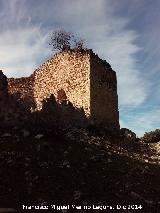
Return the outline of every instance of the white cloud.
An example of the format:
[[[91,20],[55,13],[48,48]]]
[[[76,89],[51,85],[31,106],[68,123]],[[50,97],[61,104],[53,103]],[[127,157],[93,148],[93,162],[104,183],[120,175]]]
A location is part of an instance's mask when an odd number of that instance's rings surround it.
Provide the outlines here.
[[[0,44],[1,48],[0,53],[0,62],[1,68],[8,77],[16,76],[27,76],[31,74],[34,70],[37,64],[37,59],[39,63],[41,58],[46,58],[50,52],[49,49],[47,49],[46,45],[48,38],[46,34],[42,32],[40,28],[37,26],[32,26],[28,28],[22,28],[14,30],[8,30],[0,34]]]
[[[153,109],[145,111],[146,112],[132,112],[126,113],[125,120],[126,121],[122,120],[120,121],[121,127],[125,127],[130,129],[135,132],[138,136],[143,136],[144,132],[150,131],[155,129],[158,128],[159,128],[159,124],[160,110],[159,108],[153,108]]]
[[[47,47],[48,41],[48,35],[45,30],[46,29],[41,28],[41,23],[32,24],[31,19],[30,12],[28,9],[28,1],[24,0],[11,0],[13,1],[5,0],[1,1],[2,6],[0,9],[0,16],[1,20],[0,25],[0,67],[8,77],[16,77],[27,76],[31,74],[35,70],[36,66],[44,60],[49,56],[51,52]]]

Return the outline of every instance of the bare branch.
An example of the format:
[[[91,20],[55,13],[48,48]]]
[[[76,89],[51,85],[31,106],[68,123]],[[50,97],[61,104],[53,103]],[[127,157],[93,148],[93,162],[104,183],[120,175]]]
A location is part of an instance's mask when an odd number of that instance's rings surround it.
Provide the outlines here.
[[[82,50],[84,47],[84,40],[80,38],[75,38],[75,36],[70,32],[68,32],[64,30],[56,30],[58,31],[54,31],[51,36],[51,41],[49,45],[51,45],[53,48],[53,50],[57,50],[62,51],[70,49]]]

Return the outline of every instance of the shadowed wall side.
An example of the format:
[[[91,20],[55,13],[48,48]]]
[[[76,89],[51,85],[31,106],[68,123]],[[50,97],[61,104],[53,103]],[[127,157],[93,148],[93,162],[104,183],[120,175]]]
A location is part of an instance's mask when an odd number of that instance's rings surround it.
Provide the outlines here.
[[[116,73],[112,69],[110,65],[105,61],[101,60],[98,56],[93,53],[90,56],[90,110],[91,118],[97,123],[115,127],[119,129],[119,118],[118,105],[117,84]]]
[[[35,103],[33,97],[34,77],[33,75],[32,75],[28,77],[16,78],[9,78],[7,79],[8,83],[8,91],[10,95],[13,95],[17,97],[17,99],[18,99],[22,100],[28,109],[34,109],[35,107]]]

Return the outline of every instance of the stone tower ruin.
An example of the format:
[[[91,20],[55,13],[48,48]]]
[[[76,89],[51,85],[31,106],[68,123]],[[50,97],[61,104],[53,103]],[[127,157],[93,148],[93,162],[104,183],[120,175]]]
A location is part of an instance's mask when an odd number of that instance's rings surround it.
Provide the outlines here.
[[[59,102],[66,100],[70,101],[74,107],[79,108],[83,108],[86,115],[90,117],[93,121],[99,124],[105,124],[110,125],[116,128],[119,128],[119,119],[118,104],[117,85],[116,72],[112,70],[111,66],[107,62],[102,60],[90,50],[76,51],[78,50],[70,50],[57,53],[50,59],[41,65],[34,72],[30,77],[26,78],[22,78],[16,79],[12,78],[8,79],[8,89],[11,94],[17,93],[18,92],[23,100],[27,101],[26,103],[33,107],[32,104],[34,99],[34,108],[39,111],[42,107],[42,100],[49,98],[53,94]]]

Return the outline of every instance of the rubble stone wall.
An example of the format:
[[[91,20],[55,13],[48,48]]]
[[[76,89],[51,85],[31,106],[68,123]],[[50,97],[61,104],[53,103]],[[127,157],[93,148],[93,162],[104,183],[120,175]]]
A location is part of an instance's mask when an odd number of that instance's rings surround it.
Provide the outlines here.
[[[30,77],[14,78],[9,78],[7,79],[8,83],[8,90],[9,94],[14,95],[18,98],[18,97],[28,106],[26,107],[32,108],[30,107],[34,108],[33,90],[34,84],[34,77],[32,74]]]
[[[79,51],[73,50],[68,50],[56,54],[50,59],[38,67],[33,74],[29,77],[16,79],[12,78],[7,79],[8,85],[8,90],[9,94],[15,95],[22,100],[29,109],[33,108],[36,110],[40,110],[43,105],[43,101],[49,98],[52,94],[56,97],[56,101],[61,102],[64,100],[68,100],[72,103],[74,107],[78,108],[82,108],[87,116],[89,116],[98,123],[103,123],[111,125],[119,129],[118,95],[117,94],[117,83],[116,74],[108,63],[102,60],[90,50]]]
[[[101,123],[108,123],[108,125],[112,124],[112,126],[114,126],[119,129],[119,119],[118,104],[117,85],[116,72],[112,70],[111,66],[107,62],[100,59],[97,55],[91,53],[90,58],[91,56],[90,63],[90,111],[92,118],[96,120],[96,122]]]
[[[71,51],[65,51],[57,54],[52,58],[45,63],[40,66],[34,73],[35,82],[34,83],[34,97],[39,110],[42,106],[41,100],[48,98],[52,93],[58,99],[59,94],[72,103],[75,107],[79,108],[83,107],[86,113],[89,113],[89,101],[90,97],[89,80],[89,68],[90,70],[89,54],[86,52],[78,52],[70,50]]]

